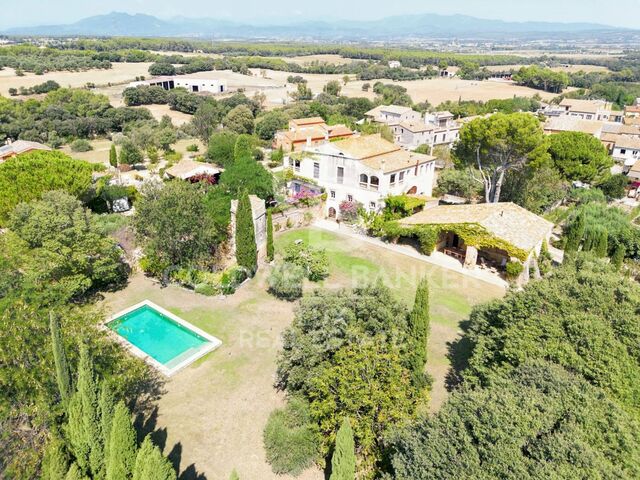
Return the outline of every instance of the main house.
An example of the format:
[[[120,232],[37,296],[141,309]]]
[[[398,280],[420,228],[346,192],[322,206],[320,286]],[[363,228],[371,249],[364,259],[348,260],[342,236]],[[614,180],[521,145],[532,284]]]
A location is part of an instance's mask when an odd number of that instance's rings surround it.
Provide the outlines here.
[[[304,148],[304,150],[285,159],[285,166],[291,167],[295,175],[289,186],[293,194],[298,193],[305,189],[317,192],[322,188],[327,195],[325,215],[336,218],[340,213],[340,205],[344,202],[356,202],[369,211],[380,211],[384,206],[384,199],[390,195],[413,194],[431,197],[434,181],[435,157],[409,152],[383,138],[379,135],[353,137],[343,140]]]
[[[289,129],[276,132],[273,143],[273,148],[283,148],[284,151],[289,152],[300,151],[305,147],[314,146],[326,142],[350,137],[354,133],[346,126],[341,124],[328,126],[321,117],[313,117],[289,120]]]

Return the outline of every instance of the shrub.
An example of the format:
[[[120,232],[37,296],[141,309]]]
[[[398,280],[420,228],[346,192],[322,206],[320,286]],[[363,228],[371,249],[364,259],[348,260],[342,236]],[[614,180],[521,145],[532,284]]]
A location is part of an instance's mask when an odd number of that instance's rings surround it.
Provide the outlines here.
[[[194,288],[195,293],[201,294],[207,296],[212,296],[217,294],[218,293],[218,289],[214,286],[206,283],[202,283],[197,285],[196,284],[195,289]]]
[[[279,298],[291,301],[298,299],[302,296],[303,286],[303,281],[305,277],[305,270],[300,266],[286,261],[277,264],[272,270],[268,278],[269,292]]]
[[[290,399],[285,409],[278,409],[271,413],[264,431],[263,438],[266,452],[267,460],[271,465],[273,472],[277,474],[288,474],[296,476],[314,463],[318,457],[319,445],[318,439],[319,435],[317,427],[313,423],[310,417],[309,404],[303,400],[295,397]]]
[[[89,142],[90,141],[88,141],[84,139],[77,139],[71,143],[70,147],[72,152],[85,152],[93,150],[93,148]]]
[[[625,194],[625,188],[628,183],[628,179],[625,175],[621,174],[614,175],[610,175],[603,181],[597,187],[608,197],[613,199],[617,199],[622,198]]]
[[[187,146],[186,149],[189,152],[198,152],[199,150],[199,148],[197,144],[191,144]]]
[[[317,282],[325,278],[329,275],[328,262],[328,258],[325,249],[316,249],[302,243],[296,244],[292,243],[285,249],[284,258],[285,262],[291,263],[303,268],[307,278],[312,281]]]
[[[354,201],[342,201],[339,206],[340,214],[342,219],[347,222],[353,222],[357,220],[359,207],[358,203]]]
[[[511,261],[506,264],[506,274],[508,278],[513,280],[518,278],[523,271],[525,267],[519,262],[515,261]]]

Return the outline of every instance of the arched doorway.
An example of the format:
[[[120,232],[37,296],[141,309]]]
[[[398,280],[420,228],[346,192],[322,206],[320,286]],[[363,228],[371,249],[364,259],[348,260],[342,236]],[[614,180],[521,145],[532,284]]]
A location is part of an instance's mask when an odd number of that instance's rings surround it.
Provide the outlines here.
[[[335,218],[336,216],[336,209],[332,207],[330,207],[328,211],[328,214],[329,218]]]
[[[416,186],[412,186],[407,192],[407,194],[412,195],[417,193],[417,188]]]

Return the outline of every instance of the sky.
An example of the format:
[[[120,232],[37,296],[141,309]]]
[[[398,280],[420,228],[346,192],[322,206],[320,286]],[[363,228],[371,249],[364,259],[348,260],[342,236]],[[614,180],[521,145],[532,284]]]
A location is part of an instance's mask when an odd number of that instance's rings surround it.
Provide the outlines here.
[[[519,21],[591,22],[623,27],[640,28],[640,0],[445,0],[326,0],[311,2],[296,0],[190,0],[186,2],[173,0],[0,0],[0,29],[22,26],[71,23],[85,17],[117,11],[132,13],[144,13],[163,18],[177,16],[218,18],[247,23],[283,23],[300,19],[378,19],[386,16],[418,13],[463,14],[484,18]]]

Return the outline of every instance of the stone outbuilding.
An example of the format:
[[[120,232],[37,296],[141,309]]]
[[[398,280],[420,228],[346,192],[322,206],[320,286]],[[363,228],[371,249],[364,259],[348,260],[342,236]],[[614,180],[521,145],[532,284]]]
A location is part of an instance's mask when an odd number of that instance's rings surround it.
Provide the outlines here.
[[[444,205],[428,208],[414,215],[401,220],[400,224],[405,227],[416,227],[423,226],[434,227],[438,234],[435,249],[455,258],[462,262],[465,268],[475,268],[478,263],[504,270],[508,263],[518,262],[523,265],[522,272],[516,282],[520,284],[526,283],[530,277],[538,274],[537,259],[541,252],[544,244],[549,241],[554,224],[513,203],[487,203],[468,205]]]

